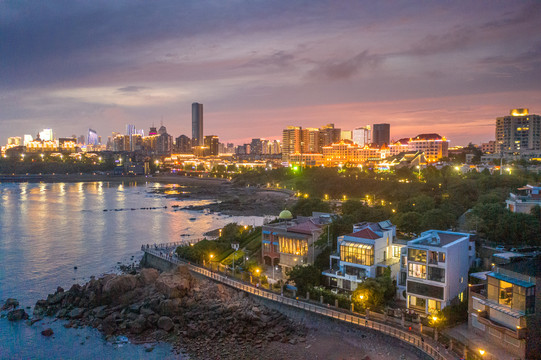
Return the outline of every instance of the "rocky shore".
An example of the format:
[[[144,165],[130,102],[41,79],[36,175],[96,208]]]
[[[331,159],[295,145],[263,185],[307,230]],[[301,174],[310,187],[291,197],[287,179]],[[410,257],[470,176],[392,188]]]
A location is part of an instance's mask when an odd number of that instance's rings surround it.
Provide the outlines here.
[[[205,279],[195,279],[185,267],[178,267],[174,272],[161,274],[155,269],[143,269],[136,275],[107,275],[98,279],[92,279],[84,285],[74,285],[67,291],[60,288],[53,294],[35,304],[32,321],[38,321],[46,315],[67,320],[65,327],[92,326],[100,331],[110,340],[120,335],[126,336],[132,343],[154,343],[164,341],[171,343],[177,352],[184,352],[194,359],[234,359],[273,358],[266,350],[272,343],[294,345],[306,341],[306,328],[295,323],[279,312],[258,304],[245,294]],[[43,336],[51,336],[53,331],[47,331]]]

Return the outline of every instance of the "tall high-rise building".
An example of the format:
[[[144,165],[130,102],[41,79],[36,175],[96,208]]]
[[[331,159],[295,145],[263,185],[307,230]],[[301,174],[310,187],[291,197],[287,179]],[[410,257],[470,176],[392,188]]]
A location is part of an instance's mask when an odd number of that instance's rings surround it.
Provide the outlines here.
[[[192,104],[192,146],[204,146],[203,127],[203,104],[202,104],[196,102]]]
[[[374,143],[378,145],[378,146],[382,146],[383,144],[387,144],[387,146],[390,142],[390,124],[386,123],[382,123],[384,124],[373,124],[372,141],[372,143]]]
[[[218,155],[219,151],[219,140],[218,136],[213,135],[209,135],[204,137],[204,146],[209,149],[209,154],[210,156],[214,156]]]
[[[503,153],[513,153],[518,152],[537,151],[541,150],[541,115],[529,114],[529,109],[524,108],[522,109],[512,109],[509,116],[496,118],[496,152]]]
[[[181,135],[175,139],[175,148],[178,153],[185,154],[193,153],[192,152],[192,139],[185,135]]]
[[[151,126],[148,134],[150,136],[154,135],[158,135],[156,127],[152,126],[152,128]]]
[[[353,135],[352,139],[354,143],[362,147],[371,143],[371,129],[370,125],[365,125],[367,126],[357,128],[353,130]]]
[[[89,129],[88,132],[87,141],[87,145],[97,146],[98,144],[98,136],[95,130]]]
[[[39,136],[42,142],[43,141],[52,141],[54,140],[53,133],[52,129],[43,129],[40,133],[39,131]]]
[[[292,154],[297,153],[301,151],[301,147],[302,129],[301,127],[293,126],[289,126],[283,130],[282,153],[282,161],[287,162],[289,161],[289,156]]]
[[[319,146],[318,152],[321,153],[323,147],[331,144],[339,142],[341,137],[341,128],[335,128],[333,124],[327,124],[319,129],[319,141],[318,148]]]

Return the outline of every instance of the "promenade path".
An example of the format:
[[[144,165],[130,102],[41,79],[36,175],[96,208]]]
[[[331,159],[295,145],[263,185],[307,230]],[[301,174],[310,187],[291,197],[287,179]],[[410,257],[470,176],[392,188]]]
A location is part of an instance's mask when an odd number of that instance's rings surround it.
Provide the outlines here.
[[[160,258],[174,264],[187,266],[190,271],[204,276],[215,281],[256,296],[283,304],[306,311],[374,330],[396,338],[417,348],[436,360],[455,360],[459,358],[456,355],[444,348],[438,343],[428,337],[421,338],[421,336],[417,334],[397,328],[397,325],[392,326],[379,321],[368,319],[360,315],[354,315],[320,306],[300,300],[289,298],[264,289],[254,287],[254,286],[220,274],[203,267],[195,265],[178,258],[174,255],[170,255],[177,246],[186,245],[186,242],[155,245],[143,245],[141,250],[147,253]]]

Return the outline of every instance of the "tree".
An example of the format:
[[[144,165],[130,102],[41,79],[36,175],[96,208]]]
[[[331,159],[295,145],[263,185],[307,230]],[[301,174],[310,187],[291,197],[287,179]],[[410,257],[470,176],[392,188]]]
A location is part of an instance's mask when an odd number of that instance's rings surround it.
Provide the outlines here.
[[[368,278],[362,282],[352,294],[352,300],[358,307],[376,310],[382,309],[385,306],[394,298],[396,291],[396,287],[391,278],[391,271],[388,267],[382,276],[375,278]]]
[[[302,265],[297,265],[290,270],[286,272],[290,282],[294,283],[300,293],[304,293],[313,287],[321,285],[321,272],[316,266],[312,265],[300,266]]]

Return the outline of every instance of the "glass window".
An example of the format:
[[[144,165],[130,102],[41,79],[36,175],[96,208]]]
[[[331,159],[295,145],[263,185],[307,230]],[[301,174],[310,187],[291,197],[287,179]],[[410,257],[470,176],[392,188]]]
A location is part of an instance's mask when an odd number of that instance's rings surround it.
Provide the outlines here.
[[[426,279],[426,265],[421,265],[412,263],[408,263],[408,276],[413,277],[419,278]]]
[[[425,250],[421,250],[410,248],[408,250],[408,260],[411,261],[422,262],[426,263],[427,255],[427,251]]]
[[[439,259],[437,260],[440,262],[445,262],[445,253],[443,252],[439,252],[438,255]]]
[[[445,282],[445,269],[436,267],[429,266],[431,267],[428,267],[428,280],[436,281],[441,282]]]
[[[279,242],[280,252],[290,254],[302,256],[306,255],[308,251],[308,245],[306,240],[295,239],[283,237],[279,237]]]
[[[428,310],[441,310],[441,303],[442,302],[431,299],[428,299]]]
[[[342,243],[340,247],[340,256],[342,261],[363,265],[370,266],[374,265],[374,254],[373,247],[369,245],[357,244],[354,245]]]
[[[510,283],[500,280],[499,285],[499,304],[511,307],[513,298],[513,285]]]

